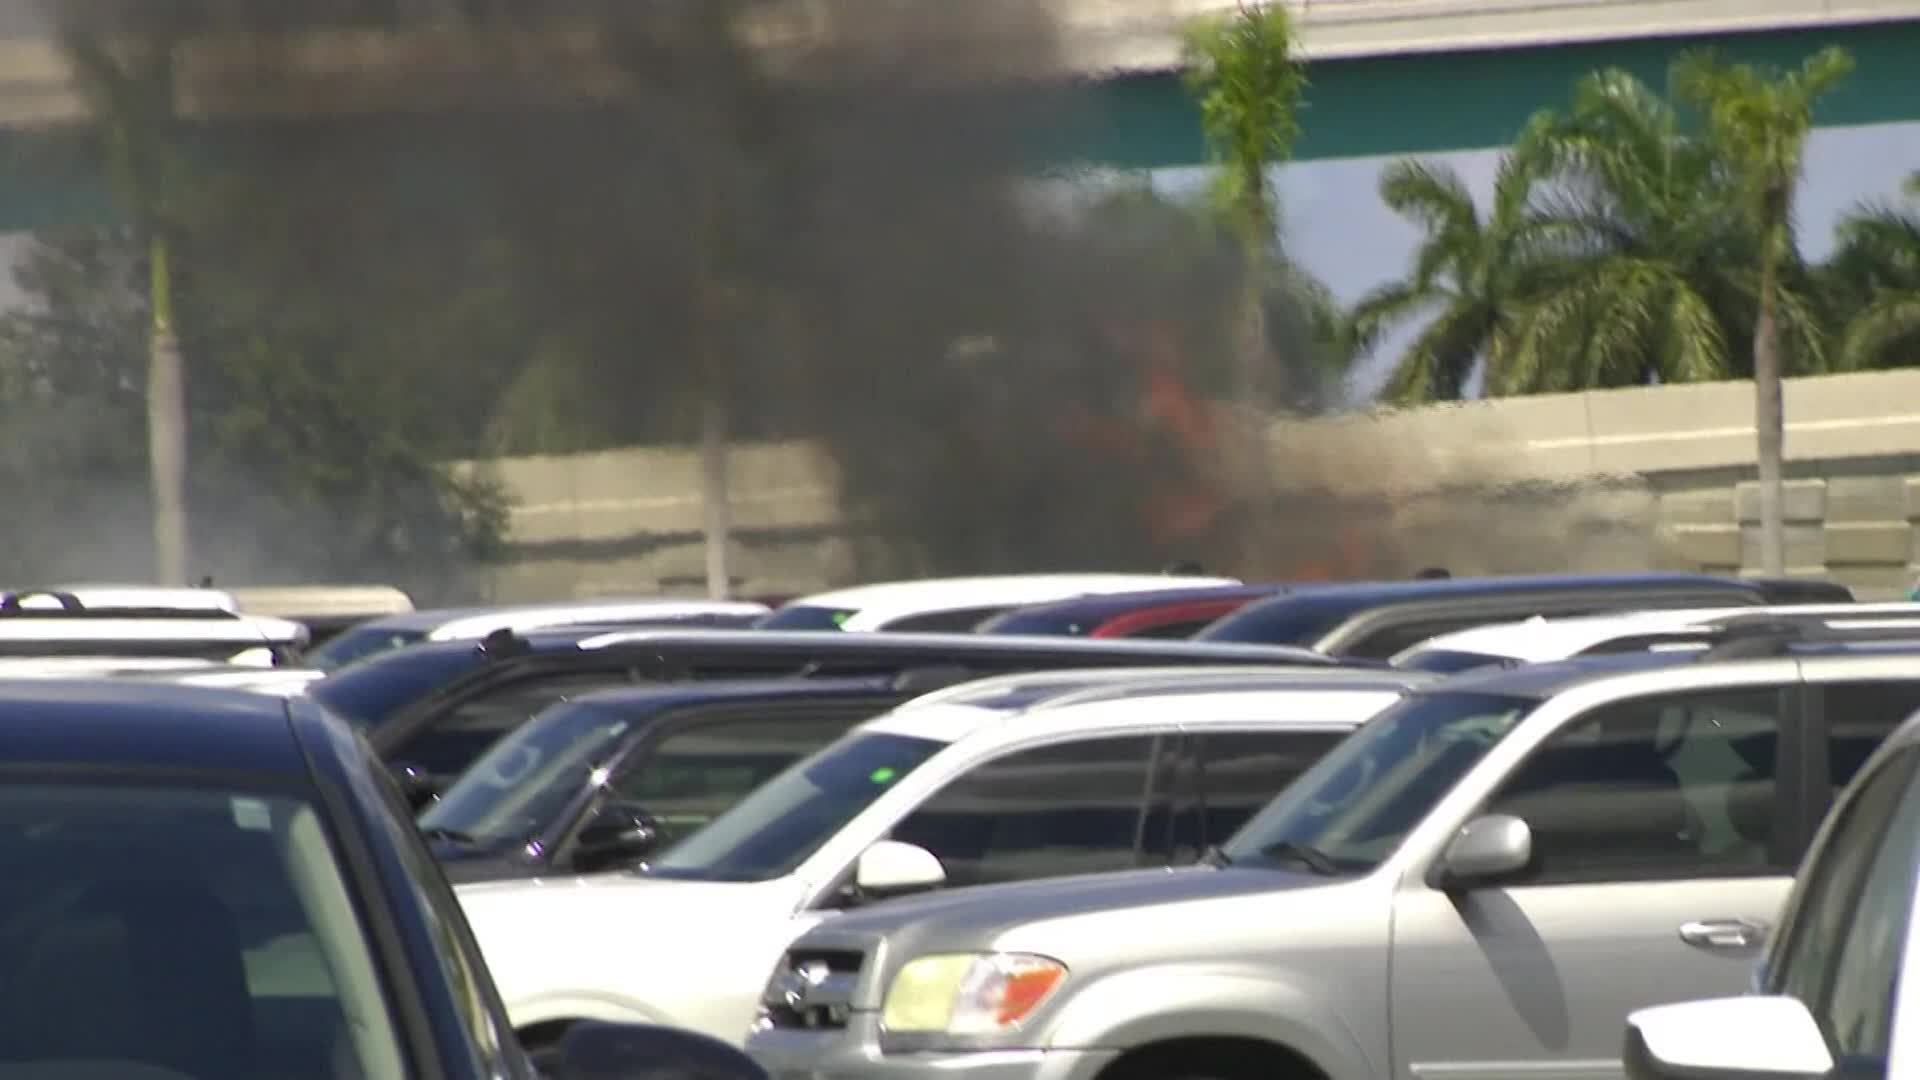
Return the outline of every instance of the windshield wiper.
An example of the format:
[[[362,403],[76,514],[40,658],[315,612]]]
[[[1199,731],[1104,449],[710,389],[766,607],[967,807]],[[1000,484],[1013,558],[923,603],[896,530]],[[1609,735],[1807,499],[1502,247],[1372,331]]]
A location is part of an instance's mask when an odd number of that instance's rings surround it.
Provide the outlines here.
[[[1204,864],[1219,867],[1230,866],[1234,860],[1218,845],[1211,845],[1201,855],[1199,861]]]
[[[1282,841],[1259,849],[1262,857],[1299,863],[1319,876],[1337,876],[1342,872],[1331,857],[1314,847],[1290,841]]]

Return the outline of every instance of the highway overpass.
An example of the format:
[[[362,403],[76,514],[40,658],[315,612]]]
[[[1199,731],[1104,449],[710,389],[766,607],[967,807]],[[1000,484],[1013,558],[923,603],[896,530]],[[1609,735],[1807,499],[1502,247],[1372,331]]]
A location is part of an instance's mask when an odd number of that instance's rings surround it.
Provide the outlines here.
[[[1739,56],[1787,64],[1828,43],[1853,50],[1861,69],[1818,117],[1828,127],[1911,122],[1920,117],[1920,18],[1907,0],[1307,0],[1296,5],[1313,84],[1297,157],[1305,162],[1499,147],[1539,107],[1563,102],[1574,78],[1601,65],[1621,65],[1658,83],[1671,56],[1682,47],[1712,42]],[[1049,160],[1133,169],[1192,169],[1207,160],[1195,116],[1177,78],[1180,30],[1192,17],[1230,12],[1238,0],[1047,0],[1057,42],[1044,56],[1002,49],[1035,84],[1034,96],[1058,99],[1061,125],[1040,135]],[[274,51],[267,76],[299,74],[330,86],[323,103],[330,111],[415,115],[470,98],[487,62],[464,34],[428,27],[394,34],[343,30],[306,33],[293,50]],[[85,111],[43,13],[46,0],[0,0],[0,133],[16,150],[71,129]],[[241,41],[201,36],[182,45],[181,110],[212,122],[310,119],[316,98],[304,93],[296,105],[266,93],[258,56]],[[552,105],[567,106],[617,95],[620,80],[610,72],[592,34],[559,23],[538,35],[515,32],[515,62],[541,65]],[[0,230],[111,213],[96,177],[37,176],[11,153],[0,168]],[[827,48],[864,32],[859,5],[849,0],[777,0],[758,9],[752,36],[773,53]]]

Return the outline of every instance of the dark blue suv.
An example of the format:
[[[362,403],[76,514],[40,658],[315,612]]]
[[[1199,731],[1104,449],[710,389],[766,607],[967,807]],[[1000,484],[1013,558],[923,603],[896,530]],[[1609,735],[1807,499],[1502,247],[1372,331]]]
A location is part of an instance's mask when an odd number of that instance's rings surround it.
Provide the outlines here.
[[[516,1041],[459,907],[409,819],[393,781],[358,734],[313,703],[229,690],[112,681],[0,681],[0,1000],[0,1075],[92,1080],[355,1080],[532,1078],[539,1073]],[[572,1032],[544,1068],[558,1078],[691,1077],[764,1080],[765,1074],[730,1047],[694,1034],[656,1027],[597,1025]]]

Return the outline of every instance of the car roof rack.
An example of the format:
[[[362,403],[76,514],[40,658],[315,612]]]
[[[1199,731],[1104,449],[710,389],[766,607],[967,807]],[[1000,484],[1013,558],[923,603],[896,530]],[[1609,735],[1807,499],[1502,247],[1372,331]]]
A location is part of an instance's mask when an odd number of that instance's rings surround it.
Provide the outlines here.
[[[65,619],[84,618],[126,620],[156,619],[175,620],[236,620],[240,614],[223,607],[109,604],[90,607],[78,593],[69,590],[40,588],[0,591],[0,618]],[[52,600],[53,606],[33,602]]]
[[[1780,657],[1800,645],[1887,642],[1911,642],[1920,647],[1920,611],[1911,616],[1882,613],[1863,614],[1754,612],[1725,615],[1704,620],[1696,626],[1623,635],[1591,646],[1575,655],[1604,655],[1693,646],[1701,650],[1696,659],[1702,661]]]

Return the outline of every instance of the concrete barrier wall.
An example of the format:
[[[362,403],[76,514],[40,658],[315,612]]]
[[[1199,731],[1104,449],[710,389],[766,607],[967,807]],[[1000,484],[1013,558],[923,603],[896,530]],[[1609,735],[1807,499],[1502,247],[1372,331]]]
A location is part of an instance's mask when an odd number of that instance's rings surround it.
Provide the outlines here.
[[[1665,568],[1741,572],[1757,565],[1752,384],[1718,383],[1552,395],[1274,423],[1270,442],[1283,502],[1294,497],[1317,516],[1344,505],[1375,541],[1373,549],[1329,551],[1316,563],[1335,576],[1400,572],[1403,563],[1444,563],[1459,572]],[[493,593],[503,599],[701,588],[702,517],[697,454],[678,448],[638,448],[583,455],[510,459],[478,466],[500,482],[515,502],[509,530],[514,557],[493,576]],[[1787,385],[1788,561],[1791,574],[1834,577],[1873,597],[1898,595],[1920,559],[1920,370],[1791,379]],[[841,518],[833,464],[808,443],[736,446],[730,459],[737,587],[749,591],[801,591],[858,577],[861,551]],[[1292,565],[1248,568],[1249,573],[1288,574]]]

